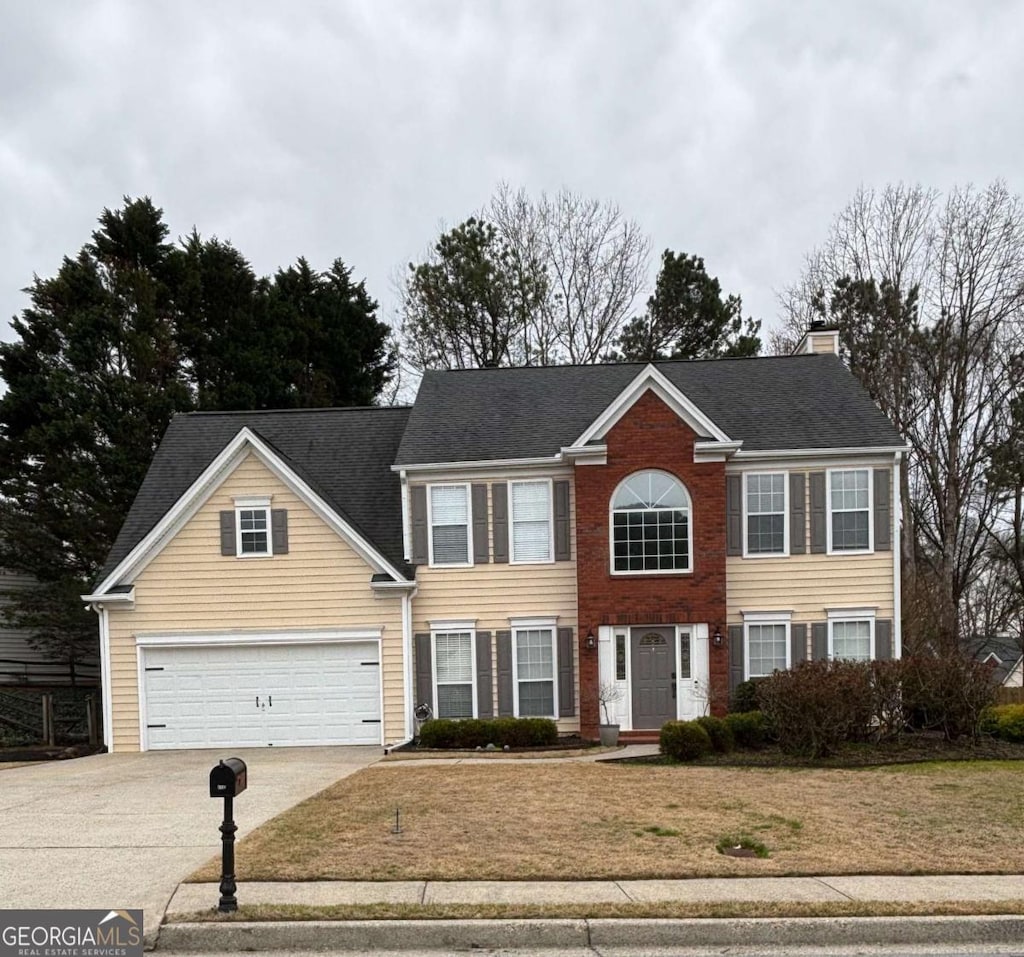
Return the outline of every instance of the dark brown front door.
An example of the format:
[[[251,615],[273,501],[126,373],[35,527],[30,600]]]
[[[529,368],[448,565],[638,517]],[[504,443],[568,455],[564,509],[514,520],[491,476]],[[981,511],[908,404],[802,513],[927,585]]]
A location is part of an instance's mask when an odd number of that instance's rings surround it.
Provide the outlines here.
[[[655,729],[676,717],[676,705],[673,693],[675,661],[674,653],[675,627],[631,628],[631,665],[632,725],[634,729]]]

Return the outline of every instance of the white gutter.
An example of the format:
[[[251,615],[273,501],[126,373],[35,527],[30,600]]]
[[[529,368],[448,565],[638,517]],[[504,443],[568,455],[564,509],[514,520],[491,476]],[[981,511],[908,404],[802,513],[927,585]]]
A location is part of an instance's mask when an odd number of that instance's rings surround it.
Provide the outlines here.
[[[887,456],[900,454],[909,451],[909,446],[902,445],[898,446],[862,447],[763,450],[739,450],[733,456],[734,461],[747,460],[752,461],[783,458],[811,458],[883,455]]]
[[[555,464],[562,464],[562,457],[559,453],[551,456],[528,458],[462,461],[455,462],[420,463],[391,466],[391,471],[403,474],[409,471],[418,472],[441,472],[494,470],[508,468],[545,467]]]

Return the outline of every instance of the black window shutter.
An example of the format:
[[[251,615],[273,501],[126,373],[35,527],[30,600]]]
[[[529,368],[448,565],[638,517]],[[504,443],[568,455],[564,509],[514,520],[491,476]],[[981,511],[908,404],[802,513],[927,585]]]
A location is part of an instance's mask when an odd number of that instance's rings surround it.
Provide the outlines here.
[[[736,687],[744,680],[745,673],[744,650],[744,630],[742,625],[730,625],[728,629],[729,645],[729,670],[730,692],[735,692]]]
[[[473,484],[471,488],[472,500],[473,540],[473,559],[475,564],[487,564],[490,559],[489,553],[488,530],[489,522],[487,484]]]
[[[235,512],[232,510],[224,510],[219,513],[220,517],[220,532],[221,554],[225,556],[235,556],[237,552],[235,533]]]
[[[417,633],[414,640],[415,646],[416,706],[425,704],[433,710],[433,685],[431,643],[431,637],[429,633]]]
[[[742,556],[743,552],[742,491],[742,475],[726,475],[726,515],[727,555],[732,556]]]
[[[826,477],[826,472],[815,472],[809,474],[810,492],[810,552],[815,553],[824,553],[827,549],[827,542]]]
[[[426,486],[412,486],[410,490],[411,530],[411,564],[426,564],[428,560],[427,509],[426,497],[427,493]]]
[[[288,530],[288,511],[284,509],[271,509],[272,550],[275,555],[288,553],[289,549]]]
[[[793,668],[807,659],[807,628],[806,624],[795,624],[791,626],[791,667]]]
[[[477,716],[481,718],[493,718],[493,681],[491,640],[492,636],[490,631],[476,631],[476,640],[477,698]]]
[[[512,679],[512,651],[511,630],[496,631],[497,660],[498,706],[498,717],[513,716],[514,706]]]
[[[553,487],[554,497],[554,539],[555,553],[554,557],[556,561],[567,561],[571,559],[570,548],[570,495],[569,482],[565,480],[554,481]]]
[[[878,660],[887,660],[893,658],[892,637],[892,620],[886,619],[882,619],[875,622],[875,658]]]
[[[574,645],[572,628],[564,627],[557,630],[558,684],[559,706],[559,717],[570,717],[575,715]]]
[[[507,483],[493,483],[491,489],[493,516],[493,562],[498,563],[508,563],[509,559],[508,531],[508,488]]]
[[[804,554],[806,550],[806,478],[804,473],[795,472],[789,474],[790,514],[790,554]]]
[[[820,660],[828,657],[828,627],[826,622],[817,622],[812,624],[811,628],[812,632],[812,656],[813,660]]]
[[[892,549],[892,538],[891,493],[890,488],[891,470],[884,468],[874,469],[873,475],[874,547],[876,551],[887,551]]]

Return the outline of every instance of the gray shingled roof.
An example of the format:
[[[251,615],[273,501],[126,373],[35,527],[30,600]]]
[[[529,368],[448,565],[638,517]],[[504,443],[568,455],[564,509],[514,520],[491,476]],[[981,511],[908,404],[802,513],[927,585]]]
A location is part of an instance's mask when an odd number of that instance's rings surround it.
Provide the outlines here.
[[[644,364],[547,367],[426,372],[398,453],[397,464],[406,465],[459,461],[547,457],[572,444],[643,368]],[[660,362],[656,367],[732,439],[743,441],[743,450],[885,447],[903,444],[901,438],[839,358],[825,354],[786,357]]]
[[[990,654],[995,654],[1000,660],[999,664],[993,663],[993,676],[1000,686],[1004,683],[1022,655],[1020,642],[1008,635],[1003,634],[969,639],[967,643],[967,651],[978,661],[985,662]]]
[[[178,415],[171,422],[98,580],[103,581],[165,514],[243,427],[247,427],[268,443],[295,472],[402,572],[408,574],[403,558],[399,479],[391,470],[410,411],[406,408],[350,408],[267,412],[197,413]]]

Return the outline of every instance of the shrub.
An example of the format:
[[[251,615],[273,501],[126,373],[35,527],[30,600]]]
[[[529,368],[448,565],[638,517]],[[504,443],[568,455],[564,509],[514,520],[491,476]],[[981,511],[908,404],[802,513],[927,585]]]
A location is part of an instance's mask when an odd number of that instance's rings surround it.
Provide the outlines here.
[[[767,719],[759,709],[746,712],[736,712],[727,714],[723,720],[728,729],[732,732],[735,744],[739,748],[751,750],[759,750],[765,747],[770,736],[770,731]]]
[[[708,735],[714,751],[720,753],[729,753],[735,749],[735,740],[732,730],[722,719],[712,716],[703,716],[696,719],[698,724],[702,726]]]
[[[1014,742],[1024,742],[1024,705],[1018,704],[1009,704],[987,708],[981,720],[981,730],[992,734],[1001,739]]]
[[[775,673],[760,684],[759,693],[763,712],[775,730],[780,748],[786,752],[810,758],[816,758],[833,754],[846,742],[866,738],[870,732],[872,721],[870,663],[843,661],[816,660],[802,662],[793,670]]]
[[[959,655],[949,655],[941,657],[917,657],[904,659],[901,664],[903,696],[904,706],[912,726],[920,730],[941,730],[948,741],[963,735],[974,737],[979,733],[983,713],[995,700],[997,689],[989,667],[971,658]]]
[[[494,719],[434,719],[424,722],[420,730],[419,741],[421,747],[443,749],[470,749],[493,744],[497,747],[541,747],[557,743],[557,727],[553,719],[539,718],[516,718],[505,717]]]
[[[729,708],[730,712],[743,713],[759,710],[759,704],[757,696],[757,685],[761,679],[751,679],[740,682],[733,691],[730,700]]]
[[[678,761],[693,761],[712,752],[712,742],[705,728],[695,721],[670,721],[663,725],[660,734],[660,749],[662,753]]]

